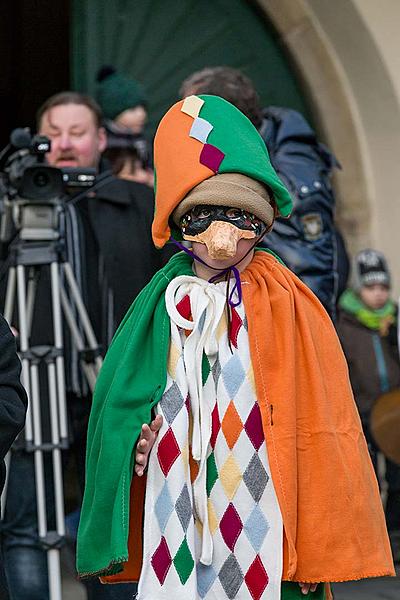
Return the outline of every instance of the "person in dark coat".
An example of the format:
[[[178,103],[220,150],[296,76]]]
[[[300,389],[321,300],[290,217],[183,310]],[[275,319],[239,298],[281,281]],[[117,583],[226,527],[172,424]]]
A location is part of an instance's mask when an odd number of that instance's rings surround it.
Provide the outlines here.
[[[293,109],[271,106],[262,109],[258,95],[252,81],[240,70],[225,66],[205,68],[190,75],[182,84],[180,90],[181,98],[194,94],[208,94],[221,96],[233,104],[243,112],[258,130],[268,149],[272,165],[290,192],[293,202],[293,209],[289,219],[278,217],[271,232],[259,243],[277,254],[284,262],[317,296],[334,321],[336,317],[336,303],[348,276],[349,267],[344,241],[334,221],[335,198],[330,179],[332,170],[340,165],[331,152],[318,141],[316,134],[303,115]]]
[[[106,145],[106,135],[102,125],[102,114],[97,104],[90,97],[74,92],[63,92],[48,99],[38,111],[38,132],[49,137],[52,143],[51,151],[45,156],[49,165],[59,168],[97,169],[98,173],[95,185],[86,192],[75,194],[65,202],[65,232],[67,255],[97,338],[104,353],[130,304],[159,268],[165,264],[170,254],[156,251],[151,240],[151,226],[154,210],[153,192],[149,186],[115,178],[100,156]],[[48,600],[46,555],[38,542],[34,479],[32,455],[27,453],[22,445],[12,455],[8,493],[10,499],[1,528],[3,540],[6,571],[13,600]],[[68,411],[74,439],[73,443],[79,482],[83,488],[86,430],[91,398],[79,369],[79,358],[72,347],[67,328],[64,337],[64,349]],[[30,342],[35,345],[52,343],[51,316],[48,311],[50,286],[48,272],[44,267],[38,287]],[[88,585],[88,599],[115,599],[115,590],[99,585]],[[131,599],[135,591],[131,584],[118,589],[118,600]],[[52,521],[54,504],[50,492],[47,501],[48,518]]]
[[[4,460],[12,444],[24,425],[27,405],[27,397],[24,389],[20,381],[21,364],[17,355],[15,339],[2,315],[0,315],[0,494],[2,493],[6,478],[6,469]],[[6,581],[1,558],[0,555],[0,600],[6,600],[8,596]]]
[[[370,425],[371,410],[379,396],[400,387],[400,363],[397,336],[397,307],[390,297],[391,280],[387,263],[383,254],[374,250],[366,249],[359,253],[354,259],[353,288],[345,291],[340,298],[339,305],[340,309],[337,330],[348,363],[350,379],[374,466],[377,471],[378,449],[371,434]],[[398,544],[400,528],[400,466],[385,458],[386,465],[387,497],[385,510],[388,529],[391,537],[395,558],[400,559],[400,554]]]

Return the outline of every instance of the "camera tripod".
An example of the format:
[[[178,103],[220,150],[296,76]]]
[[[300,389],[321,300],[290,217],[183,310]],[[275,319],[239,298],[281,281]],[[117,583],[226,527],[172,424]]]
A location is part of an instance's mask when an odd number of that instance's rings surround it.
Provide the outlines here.
[[[69,446],[66,400],[63,335],[63,316],[70,333],[72,342],[78,353],[81,369],[89,387],[93,391],[97,375],[102,363],[99,347],[70,264],[67,260],[65,238],[54,224],[58,222],[63,211],[59,205],[42,207],[38,206],[33,210],[39,214],[41,208],[50,212],[52,225],[44,229],[29,226],[21,229],[16,240],[10,247],[11,264],[8,277],[4,315],[10,325],[15,324],[12,317],[17,316],[22,373],[21,378],[28,395],[28,406],[25,430],[25,451],[33,453],[37,509],[38,534],[41,547],[47,554],[49,593],[50,600],[62,600],[61,583],[60,553],[65,537],[64,500],[61,451]],[[32,346],[30,342],[37,286],[44,268],[48,268],[50,273],[50,285],[48,310],[52,317],[52,343]],[[46,507],[46,486],[44,464],[44,453],[51,455],[55,515],[55,529],[49,529]],[[41,368],[45,371],[47,378],[51,441],[43,441],[41,408],[43,398],[39,374]],[[32,206],[23,206],[21,210],[31,211]]]

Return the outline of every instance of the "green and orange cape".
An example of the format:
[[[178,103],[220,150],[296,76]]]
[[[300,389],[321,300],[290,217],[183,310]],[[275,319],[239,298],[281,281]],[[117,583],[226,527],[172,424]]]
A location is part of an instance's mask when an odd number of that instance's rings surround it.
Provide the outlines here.
[[[241,274],[244,304],[249,326],[250,351],[272,475],[284,523],[284,580],[313,582],[340,581],[395,574],[378,489],[350,386],[346,362],[330,319],[311,291],[270,253],[258,251],[248,268]],[[173,257],[136,299],[117,332],[108,353],[96,387],[88,434],[86,486],[78,537],[77,564],[80,575],[101,575],[108,581],[137,581],[141,566],[141,528],[143,509],[144,481],[133,474],[135,448],[142,424],[150,422],[152,407],[159,402],[166,385],[170,324],[165,306],[164,293],[169,282],[178,275],[193,275],[191,258],[181,253]]]

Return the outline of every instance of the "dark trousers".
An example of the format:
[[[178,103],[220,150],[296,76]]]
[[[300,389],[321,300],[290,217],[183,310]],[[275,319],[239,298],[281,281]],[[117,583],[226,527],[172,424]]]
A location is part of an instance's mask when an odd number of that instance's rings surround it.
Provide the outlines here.
[[[0,525],[4,564],[10,596],[10,600],[48,600],[49,596],[46,552],[40,546],[37,529],[37,516],[36,497],[33,456],[22,450],[12,451],[4,519]],[[103,585],[95,578],[86,584],[88,600],[131,600],[136,592],[136,584]],[[54,527],[54,505],[52,481],[52,466],[48,456],[45,463],[46,497],[46,512],[49,523],[49,529]],[[74,449],[78,448],[78,462],[82,467],[84,460],[84,442],[78,433],[75,439]],[[86,427],[82,426],[82,436],[86,435]],[[83,475],[83,468],[78,467],[78,472]],[[0,600],[4,597],[0,595]]]
[[[396,531],[400,531],[400,466],[385,457],[385,479],[387,483],[387,496],[385,508],[385,512],[387,527],[389,532]],[[377,476],[378,458],[379,450],[370,431],[369,425],[363,421],[363,428],[372,462]]]

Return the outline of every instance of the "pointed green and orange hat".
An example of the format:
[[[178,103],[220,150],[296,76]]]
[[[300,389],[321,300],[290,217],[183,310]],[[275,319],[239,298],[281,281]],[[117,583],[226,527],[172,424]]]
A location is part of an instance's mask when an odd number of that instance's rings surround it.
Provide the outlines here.
[[[265,185],[273,196],[280,216],[288,217],[292,209],[292,201],[289,193],[272,166],[265,143],[252,123],[239,109],[221,97],[209,95],[188,96],[172,106],[161,120],[156,133],[154,143],[154,157],[156,188],[155,213],[152,228],[153,241],[158,248],[162,248],[171,236],[171,216],[178,205],[195,186],[217,174],[238,173],[256,180]]]

